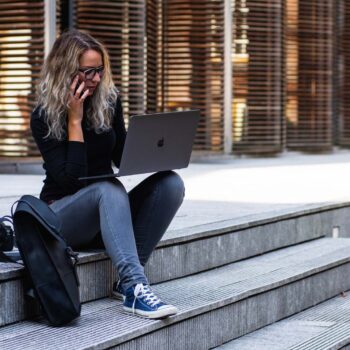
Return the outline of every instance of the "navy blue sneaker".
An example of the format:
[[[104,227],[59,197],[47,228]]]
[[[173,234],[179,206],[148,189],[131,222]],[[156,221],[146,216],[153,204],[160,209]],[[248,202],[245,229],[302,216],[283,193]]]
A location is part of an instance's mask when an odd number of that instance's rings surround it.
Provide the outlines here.
[[[144,317],[154,319],[160,318],[164,318],[173,315],[175,315],[178,311],[176,307],[172,305],[162,302],[153,292],[148,285],[140,283],[135,286],[131,287],[126,290],[124,303],[123,304],[123,309],[128,312]]]
[[[124,291],[120,283],[120,280],[117,280],[119,281],[113,283],[112,294],[112,296],[116,299],[124,301],[125,297]]]

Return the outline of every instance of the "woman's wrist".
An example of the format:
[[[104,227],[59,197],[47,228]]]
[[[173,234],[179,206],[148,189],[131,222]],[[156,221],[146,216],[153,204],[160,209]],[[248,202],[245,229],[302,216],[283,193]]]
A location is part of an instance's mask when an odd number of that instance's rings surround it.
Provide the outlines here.
[[[72,121],[70,120],[68,124],[68,140],[71,141],[77,141],[84,142],[83,133],[81,123],[82,122],[74,120]]]
[[[81,125],[82,120],[82,116],[80,116],[80,113],[75,113],[71,111],[69,111],[68,114],[68,125],[72,125],[73,126],[77,125]]]

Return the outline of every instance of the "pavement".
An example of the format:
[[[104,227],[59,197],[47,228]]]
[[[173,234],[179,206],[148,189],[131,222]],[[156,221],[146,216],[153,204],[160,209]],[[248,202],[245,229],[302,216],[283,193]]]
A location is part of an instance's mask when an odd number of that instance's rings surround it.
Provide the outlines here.
[[[287,210],[296,210],[301,207],[318,205],[325,203],[335,203],[348,202],[350,198],[350,150],[337,150],[333,153],[317,155],[294,153],[284,153],[276,157],[264,158],[254,158],[227,156],[209,156],[195,157],[188,168],[177,171],[185,181],[186,193],[185,200],[168,230],[176,230],[214,222],[258,215],[264,213],[280,213]],[[39,195],[44,177],[41,165],[35,165],[31,168],[23,166],[19,173],[15,172],[13,166],[0,165],[0,215],[9,214],[11,204],[23,194]],[[131,176],[120,178],[128,191],[150,174]]]

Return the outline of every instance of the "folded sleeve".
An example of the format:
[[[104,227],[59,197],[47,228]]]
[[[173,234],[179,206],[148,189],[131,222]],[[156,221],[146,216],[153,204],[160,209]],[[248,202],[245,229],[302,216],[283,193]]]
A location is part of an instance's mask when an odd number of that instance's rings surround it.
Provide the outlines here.
[[[124,147],[127,132],[126,131],[124,119],[123,115],[122,104],[120,97],[119,95],[118,97],[114,114],[113,123],[113,128],[115,132],[116,136],[116,142],[115,146],[113,150],[112,157],[113,162],[117,168],[119,168]]]
[[[84,142],[64,140],[60,141],[52,137],[53,136],[46,137],[48,130],[48,126],[45,120],[45,112],[39,107],[32,112],[30,123],[32,134],[43,158],[47,172],[62,189],[66,193],[74,193],[81,188],[85,186],[85,182],[77,179],[80,177],[87,176],[87,163],[86,146]]]

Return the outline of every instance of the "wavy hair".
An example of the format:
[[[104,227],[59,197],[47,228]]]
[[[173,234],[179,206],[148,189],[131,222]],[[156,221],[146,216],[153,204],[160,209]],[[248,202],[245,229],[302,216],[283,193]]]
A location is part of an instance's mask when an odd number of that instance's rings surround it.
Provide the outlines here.
[[[110,129],[116,101],[118,96],[118,91],[113,83],[109,57],[107,52],[102,44],[87,33],[75,30],[71,30],[64,33],[56,40],[51,51],[46,59],[42,69],[37,89],[38,97],[38,104],[46,113],[48,127],[49,131],[46,137],[51,135],[58,140],[62,140],[66,135],[65,127],[67,123],[67,111],[69,107],[68,102],[72,80],[78,72],[79,64],[79,60],[83,53],[90,49],[94,50],[100,53],[102,57],[104,68],[104,73],[92,96],[87,110],[88,120],[89,126],[93,128],[97,134]]]

